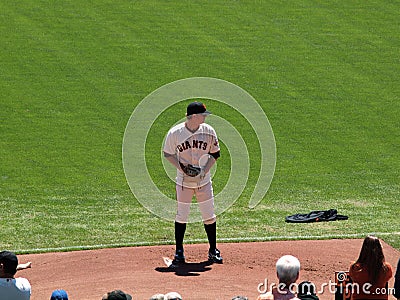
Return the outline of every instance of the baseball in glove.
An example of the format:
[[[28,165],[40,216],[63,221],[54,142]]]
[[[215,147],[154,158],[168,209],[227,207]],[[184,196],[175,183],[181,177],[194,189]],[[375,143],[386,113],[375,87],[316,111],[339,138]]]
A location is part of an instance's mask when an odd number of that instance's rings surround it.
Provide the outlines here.
[[[182,170],[185,174],[191,177],[195,177],[199,175],[201,172],[201,168],[199,167],[194,166],[190,164],[186,165],[185,165],[180,162],[181,163],[179,163]]]

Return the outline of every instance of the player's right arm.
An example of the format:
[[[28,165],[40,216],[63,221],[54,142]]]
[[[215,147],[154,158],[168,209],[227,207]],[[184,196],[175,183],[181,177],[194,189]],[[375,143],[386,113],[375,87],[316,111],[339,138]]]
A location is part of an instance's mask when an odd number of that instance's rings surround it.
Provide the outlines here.
[[[181,170],[180,164],[176,154],[170,154],[164,151],[164,157],[174,166],[179,170]]]
[[[167,135],[166,137],[164,146],[163,151],[164,157],[177,169],[181,171],[182,171],[180,165],[178,157],[176,153],[176,143],[177,143],[176,139],[176,135],[174,131],[170,130]]]

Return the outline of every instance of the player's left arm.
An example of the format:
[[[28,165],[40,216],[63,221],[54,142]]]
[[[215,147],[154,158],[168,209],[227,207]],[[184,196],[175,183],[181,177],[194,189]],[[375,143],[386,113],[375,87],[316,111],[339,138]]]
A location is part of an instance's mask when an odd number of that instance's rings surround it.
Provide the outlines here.
[[[216,161],[220,156],[220,151],[219,151],[212,153],[208,153],[209,157],[207,161],[207,162],[203,168],[203,171],[205,174],[209,172],[212,167],[215,163]]]
[[[214,130],[212,132],[212,138],[208,154],[209,158],[203,169],[204,174],[208,173],[217,160],[220,156],[220,150],[219,143],[218,139]]]

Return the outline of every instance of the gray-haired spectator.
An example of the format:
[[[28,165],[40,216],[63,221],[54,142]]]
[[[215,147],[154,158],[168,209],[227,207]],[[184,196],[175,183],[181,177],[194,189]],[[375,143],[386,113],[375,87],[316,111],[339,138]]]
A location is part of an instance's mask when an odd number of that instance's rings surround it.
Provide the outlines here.
[[[175,292],[170,292],[164,295],[164,300],[182,300],[182,296],[179,293]]]
[[[291,255],[285,255],[278,259],[276,265],[276,269],[277,275],[279,282],[278,286],[273,288],[273,289],[265,294],[260,295],[257,299],[259,300],[263,299],[286,300],[299,300],[294,293],[296,292],[295,284],[299,277],[300,268],[300,264],[299,260],[295,257]]]

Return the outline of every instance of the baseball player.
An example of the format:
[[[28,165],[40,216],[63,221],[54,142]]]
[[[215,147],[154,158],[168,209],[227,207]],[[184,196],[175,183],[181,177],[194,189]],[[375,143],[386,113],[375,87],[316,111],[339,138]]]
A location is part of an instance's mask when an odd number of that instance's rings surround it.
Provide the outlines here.
[[[177,168],[176,186],[177,210],[175,221],[175,232],[176,250],[173,263],[184,263],[185,259],[183,245],[183,241],[190,210],[190,206],[193,196],[195,196],[199,207],[209,243],[208,259],[212,262],[219,263],[223,262],[220,252],[216,247],[216,216],[214,210],[214,198],[210,172],[211,168],[220,155],[220,148],[215,130],[209,125],[204,123],[206,116],[211,114],[203,103],[199,102],[192,102],[187,106],[186,121],[175,126],[168,131],[163,150],[165,158]]]

